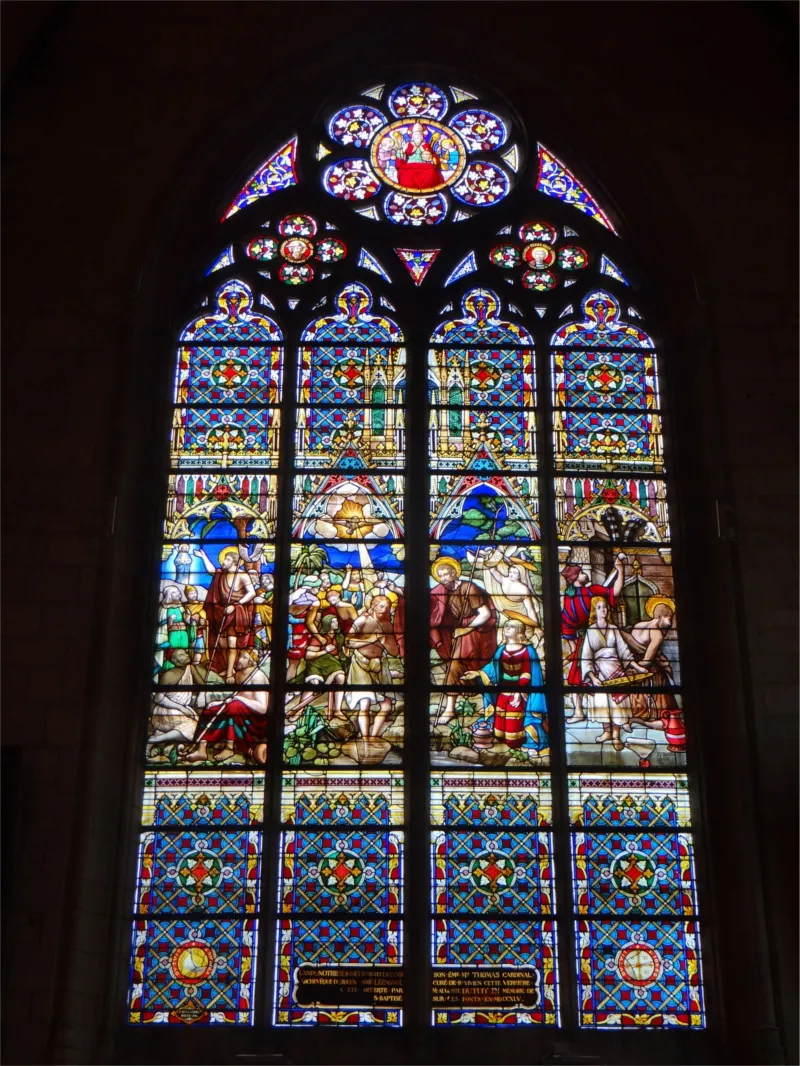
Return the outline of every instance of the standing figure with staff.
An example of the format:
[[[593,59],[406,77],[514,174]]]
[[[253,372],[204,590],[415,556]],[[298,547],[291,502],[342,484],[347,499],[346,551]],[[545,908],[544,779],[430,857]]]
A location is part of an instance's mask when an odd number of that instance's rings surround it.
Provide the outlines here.
[[[235,683],[237,650],[253,647],[254,641],[253,628],[255,589],[251,581],[241,569],[240,551],[233,545],[222,549],[219,554],[219,567],[215,567],[203,549],[194,549],[194,555],[201,559],[206,570],[213,577],[204,602],[208,621],[209,641],[213,649],[210,660],[210,668],[222,676],[227,683]]]
[[[485,663],[494,657],[497,647],[497,624],[495,608],[490,596],[470,578],[462,581],[460,564],[456,558],[441,556],[433,563],[432,574],[437,583],[431,591],[430,641],[445,665],[444,685],[451,686],[460,684],[466,673],[480,670]],[[445,725],[455,717],[456,693],[447,693],[439,706],[436,724]]]

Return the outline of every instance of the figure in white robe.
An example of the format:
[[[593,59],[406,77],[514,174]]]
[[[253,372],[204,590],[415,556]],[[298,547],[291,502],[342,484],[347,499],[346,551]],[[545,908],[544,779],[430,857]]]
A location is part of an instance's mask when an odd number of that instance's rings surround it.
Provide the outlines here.
[[[620,738],[620,729],[630,730],[632,711],[629,696],[623,691],[603,691],[604,686],[612,690],[614,681],[624,682],[634,673],[649,675],[648,671],[635,662],[631,650],[625,642],[619,629],[608,622],[609,606],[604,597],[593,597],[591,602],[589,626],[583,639],[580,655],[581,674],[584,684],[597,686],[598,690],[592,697],[592,710],[589,717],[603,725],[603,733],[595,739],[597,743],[611,741],[615,750],[622,750],[624,745]]]

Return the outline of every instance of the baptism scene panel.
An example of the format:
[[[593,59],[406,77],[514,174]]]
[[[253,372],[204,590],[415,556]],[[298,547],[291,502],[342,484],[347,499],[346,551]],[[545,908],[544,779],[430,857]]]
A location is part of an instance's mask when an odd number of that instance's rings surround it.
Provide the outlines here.
[[[200,541],[187,540],[163,543],[159,603],[154,646],[154,682],[163,687],[267,684],[269,676],[274,582],[274,545],[251,541],[236,541],[236,527],[227,521],[215,525],[212,536]],[[246,665],[238,661],[246,651],[251,661]],[[214,539],[228,532],[231,539]],[[252,679],[242,675],[252,673]]]
[[[400,689],[404,678],[405,605],[404,544],[385,541],[359,542],[344,538],[334,542],[292,544],[289,598],[289,638],[286,679],[290,687],[286,702],[284,755],[288,765],[343,766],[397,765],[400,760],[403,740],[404,702]]]

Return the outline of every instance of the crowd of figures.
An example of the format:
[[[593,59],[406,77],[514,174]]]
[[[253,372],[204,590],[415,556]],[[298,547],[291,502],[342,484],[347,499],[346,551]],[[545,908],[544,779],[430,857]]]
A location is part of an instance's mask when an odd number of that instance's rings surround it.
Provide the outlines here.
[[[384,543],[295,544],[292,550],[286,664],[285,755],[289,765],[362,765],[399,763],[403,737],[403,698],[406,607],[401,546]],[[538,547],[474,544],[433,550],[430,593],[431,741],[435,764],[546,762],[549,755],[549,725],[544,693],[541,564]],[[153,762],[261,764],[265,761],[273,621],[274,578],[271,548],[224,546],[214,550],[182,543],[172,549],[165,563],[156,644],[156,680],[148,754]],[[567,691],[568,746],[583,750],[638,751],[630,736],[639,725],[671,752],[682,751],[680,708],[675,694],[674,602],[659,591],[647,549],[640,549],[633,563],[620,551],[608,572],[597,575],[599,562],[569,562],[563,569],[561,631]],[[642,562],[651,567],[649,584],[641,581]]]

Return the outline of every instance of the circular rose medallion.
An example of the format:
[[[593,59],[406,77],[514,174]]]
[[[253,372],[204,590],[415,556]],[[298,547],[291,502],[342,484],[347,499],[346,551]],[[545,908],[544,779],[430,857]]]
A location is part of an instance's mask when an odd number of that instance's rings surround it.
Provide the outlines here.
[[[230,389],[240,386],[249,377],[249,369],[242,361],[232,358],[228,358],[213,365],[210,372],[211,378],[215,385],[224,389]]]
[[[311,237],[317,232],[317,223],[309,216],[300,214],[285,217],[279,225],[279,233],[284,237]]]
[[[651,858],[643,853],[634,851],[624,853],[616,857],[613,861],[610,868],[610,875],[616,889],[624,894],[632,897],[636,900],[651,890],[657,881],[657,870]]]
[[[519,248],[512,245],[498,245],[490,252],[490,261],[495,265],[505,269],[512,269],[519,265],[521,256]]]
[[[556,277],[549,271],[528,270],[523,276],[522,281],[523,288],[539,292],[546,292],[555,288],[557,281]]]
[[[410,196],[395,192],[386,197],[384,205],[387,218],[395,224],[419,226],[425,224],[436,224],[443,220],[447,212],[447,202],[444,196],[438,193],[431,196]]]
[[[334,238],[329,238],[321,241],[317,244],[316,253],[316,258],[323,263],[331,263],[339,261],[346,257],[346,245],[341,241]]]
[[[276,257],[278,250],[278,242],[273,238],[257,238],[249,243],[247,247],[247,255],[251,258],[258,260],[270,260]]]
[[[618,391],[624,380],[622,372],[611,364],[599,363],[589,368],[586,373],[586,380],[590,387],[601,394],[612,394]]]
[[[212,973],[216,959],[214,951],[207,943],[200,941],[185,941],[173,950],[170,959],[170,964],[173,975],[179,982],[193,984],[203,981]]]
[[[367,162],[360,159],[348,159],[331,165],[325,173],[323,181],[327,191],[337,197],[347,201],[363,201],[369,199],[377,194],[380,188],[380,182],[375,176]]]
[[[448,109],[448,102],[444,92],[430,83],[410,83],[401,86],[394,90],[389,98],[389,107],[393,114],[399,118],[408,117],[419,117],[442,118]]]
[[[542,242],[550,244],[556,241],[557,234],[555,228],[546,223],[537,221],[523,224],[519,230],[519,235],[522,240],[528,242]]]
[[[351,145],[358,148],[366,147],[375,132],[383,126],[386,120],[382,114],[372,107],[364,106],[356,106],[343,109],[336,113],[330,121],[328,128],[331,138],[343,145]]]
[[[307,239],[300,237],[290,237],[281,244],[281,253],[285,259],[291,262],[302,262],[311,257],[314,251],[313,244]]]
[[[635,987],[643,987],[654,983],[658,978],[662,969],[662,960],[658,953],[647,945],[641,944],[630,944],[621,949],[617,957],[617,968],[621,978],[627,983]]]
[[[470,164],[466,169],[460,182],[453,187],[453,193],[462,201],[473,206],[489,206],[504,198],[509,190],[509,180],[503,171],[493,164],[477,161]]]
[[[542,243],[527,244],[523,252],[525,261],[535,270],[544,270],[552,266],[556,258],[556,254],[553,248],[546,244]]]
[[[585,268],[588,262],[588,253],[582,248],[578,246],[565,246],[558,251],[558,265],[565,270],[579,270]]]
[[[280,280],[289,285],[300,285],[309,282],[314,276],[313,268],[309,264],[303,263],[284,263],[279,270],[279,276]]]
[[[379,177],[393,188],[412,195],[429,194],[444,188],[459,179],[466,163],[466,150],[460,137],[442,123],[425,118],[400,120],[385,128],[373,141],[371,151],[372,166]]]
[[[449,120],[452,128],[459,133],[470,151],[490,151],[502,145],[507,138],[507,130],[505,124],[493,113],[476,110],[469,110],[461,113]]]

